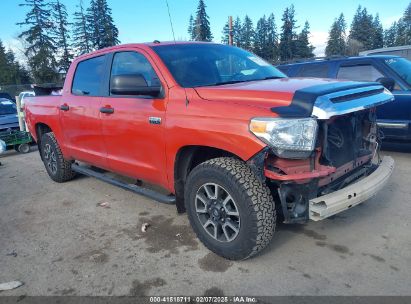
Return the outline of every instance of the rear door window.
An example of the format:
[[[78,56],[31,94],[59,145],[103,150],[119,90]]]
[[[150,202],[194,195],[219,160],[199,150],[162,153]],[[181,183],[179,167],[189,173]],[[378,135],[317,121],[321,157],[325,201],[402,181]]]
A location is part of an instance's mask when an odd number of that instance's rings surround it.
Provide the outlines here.
[[[329,69],[329,65],[327,64],[309,64],[302,66],[296,76],[301,77],[309,77],[326,78],[328,77]]]
[[[345,66],[341,66],[339,69],[337,76],[338,79],[344,79],[356,81],[368,81],[373,82],[380,78],[385,76],[372,65],[370,64],[360,64],[362,65]]]
[[[106,56],[99,56],[79,62],[76,69],[73,81],[72,88],[72,92],[74,95],[93,96],[101,96],[101,88],[102,82],[104,75]]]

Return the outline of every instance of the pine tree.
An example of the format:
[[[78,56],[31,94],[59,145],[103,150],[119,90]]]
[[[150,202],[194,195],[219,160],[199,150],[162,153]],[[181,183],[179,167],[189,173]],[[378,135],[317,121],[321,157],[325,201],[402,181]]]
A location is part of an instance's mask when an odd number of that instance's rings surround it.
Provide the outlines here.
[[[195,24],[194,20],[193,15],[190,15],[188,30],[187,31],[189,35],[189,40],[194,40],[195,36]]]
[[[83,2],[84,1],[80,0],[78,7],[78,11],[74,12],[74,21],[72,30],[73,32],[73,47],[77,55],[80,55],[91,52],[92,50],[90,38],[90,34],[88,28],[87,21],[87,17],[83,6]]]
[[[282,19],[283,22],[279,48],[280,56],[281,61],[285,61],[294,58],[296,45],[295,44],[296,35],[295,31],[296,29],[295,10],[293,5],[286,8],[283,14]]]
[[[411,3],[410,3],[404,12],[403,16],[400,18],[396,25],[396,34],[395,45],[398,46],[407,45],[411,44]]]
[[[31,82],[31,80],[28,71],[18,63],[15,59],[15,54],[10,50],[6,51],[0,39],[0,85],[10,85],[27,84]]]
[[[241,30],[241,37],[240,39],[241,43],[241,47],[247,50],[252,51],[253,49],[255,32],[254,31],[252,20],[246,15],[244,19],[243,24]]]
[[[279,52],[278,45],[278,36],[277,31],[274,14],[272,12],[269,17],[268,16],[266,24],[267,30],[267,41],[268,55],[267,59],[269,59],[275,62],[278,61]]]
[[[259,19],[256,26],[254,44],[254,52],[259,56],[268,60],[270,56],[269,52],[270,52],[268,44],[268,32],[267,21],[265,15]]]
[[[8,64],[6,56],[6,52],[2,42],[0,39],[0,84],[4,85],[7,84],[8,84]]]
[[[87,10],[87,17],[88,31],[90,34],[93,49],[101,49],[106,47],[113,46],[119,44],[118,35],[118,30],[113,21],[111,14],[111,8],[108,7],[107,0],[90,0],[90,6]]]
[[[204,2],[204,0],[199,0],[199,3],[197,9],[195,21],[195,25],[194,29],[195,35],[194,40],[199,41],[212,41],[213,37],[210,27],[209,17],[206,12],[206,6]]]
[[[67,13],[65,5],[60,2],[60,0],[56,0],[52,5],[53,13],[52,15],[54,20],[55,28],[54,38],[56,42],[56,46],[60,57],[58,64],[61,70],[67,72],[70,66],[73,57],[70,46],[69,42],[70,36],[68,32],[68,28],[69,24],[67,20]]]
[[[224,26],[222,32],[221,43],[225,44],[229,44],[229,37],[230,33],[229,28],[229,22],[227,21]]]
[[[235,21],[233,25],[233,44],[238,47],[242,47],[242,41],[241,43],[242,35],[242,24],[241,19],[237,16]]]
[[[29,27],[18,36],[23,39],[28,43],[28,47],[25,52],[28,59],[28,63],[35,81],[38,83],[54,82],[58,80],[57,63],[54,55],[56,51],[55,41],[52,37],[53,27],[50,4],[45,2],[45,0],[24,0],[26,1],[18,6],[29,6],[29,10],[24,21],[16,24]]]
[[[345,19],[343,14],[342,13],[333,23],[329,32],[329,36],[326,47],[325,52],[326,56],[341,55],[345,55],[346,51],[346,24]]]
[[[296,41],[295,40],[296,48],[294,58],[310,58],[314,57],[313,51],[314,47],[309,43],[310,27],[308,21],[306,21],[304,26]]]
[[[397,32],[397,22],[394,22],[389,28],[384,31],[384,47],[391,47],[396,46]]]
[[[373,24],[373,28],[374,32],[373,33],[373,37],[372,48],[374,49],[378,49],[383,47],[384,45],[384,30],[381,23],[380,18],[381,17],[377,14],[374,19]]]
[[[369,14],[366,8],[362,8],[361,4],[357,9],[352,22],[349,36],[348,47],[348,51],[350,55],[357,55],[359,51],[368,50],[373,48],[374,29],[373,22],[373,15]]]

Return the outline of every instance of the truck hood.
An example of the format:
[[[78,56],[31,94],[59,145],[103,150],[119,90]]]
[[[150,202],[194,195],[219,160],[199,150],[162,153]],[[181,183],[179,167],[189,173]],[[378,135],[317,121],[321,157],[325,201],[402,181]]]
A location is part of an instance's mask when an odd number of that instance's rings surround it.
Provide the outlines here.
[[[0,131],[2,131],[6,130],[10,128],[14,128],[19,127],[18,120],[18,118],[16,114],[10,114],[8,115],[0,115]]]
[[[265,80],[246,82],[216,86],[199,87],[195,88],[196,91],[201,98],[207,100],[243,103],[253,106],[268,107],[275,113],[283,117],[308,117],[322,111],[320,118],[324,118],[330,114],[339,115],[342,110],[346,113],[356,111],[362,108],[370,107],[393,100],[392,96],[380,83],[341,81],[325,79],[307,78],[283,78],[281,79]],[[315,109],[315,104],[322,103],[323,109]],[[338,113],[331,106],[338,104]],[[325,114],[322,112],[330,112]]]

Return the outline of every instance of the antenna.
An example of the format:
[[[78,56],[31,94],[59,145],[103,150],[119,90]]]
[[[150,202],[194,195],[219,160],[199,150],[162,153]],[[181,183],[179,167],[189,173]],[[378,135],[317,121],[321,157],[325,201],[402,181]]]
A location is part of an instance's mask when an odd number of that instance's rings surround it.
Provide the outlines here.
[[[167,7],[169,18],[170,23],[173,36],[174,43],[176,43],[174,31],[173,26],[172,20],[170,12],[169,3],[168,5],[168,0],[165,0]]]

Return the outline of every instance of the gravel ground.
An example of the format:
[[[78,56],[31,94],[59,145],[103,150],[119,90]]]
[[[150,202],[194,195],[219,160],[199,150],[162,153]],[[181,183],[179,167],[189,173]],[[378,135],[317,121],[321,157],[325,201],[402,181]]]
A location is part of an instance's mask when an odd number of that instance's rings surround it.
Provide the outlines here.
[[[411,295],[411,253],[410,221],[411,207],[410,196],[411,148],[389,145],[384,154],[392,155],[396,161],[395,172],[390,182],[378,196],[352,209],[326,220],[305,225],[279,225],[271,245],[259,256],[243,262],[233,262],[217,257],[198,242],[189,225],[186,215],[176,215],[175,207],[161,204],[88,177],[79,177],[65,184],[57,184],[50,180],[46,173],[37,151],[23,155],[11,152],[1,156],[0,177],[0,283],[16,280],[23,281],[25,285],[14,290],[1,292],[2,295],[225,295]],[[146,233],[141,232],[142,223],[150,223]],[[102,208],[96,204],[108,202],[109,208]],[[9,255],[14,251],[18,256]]]

